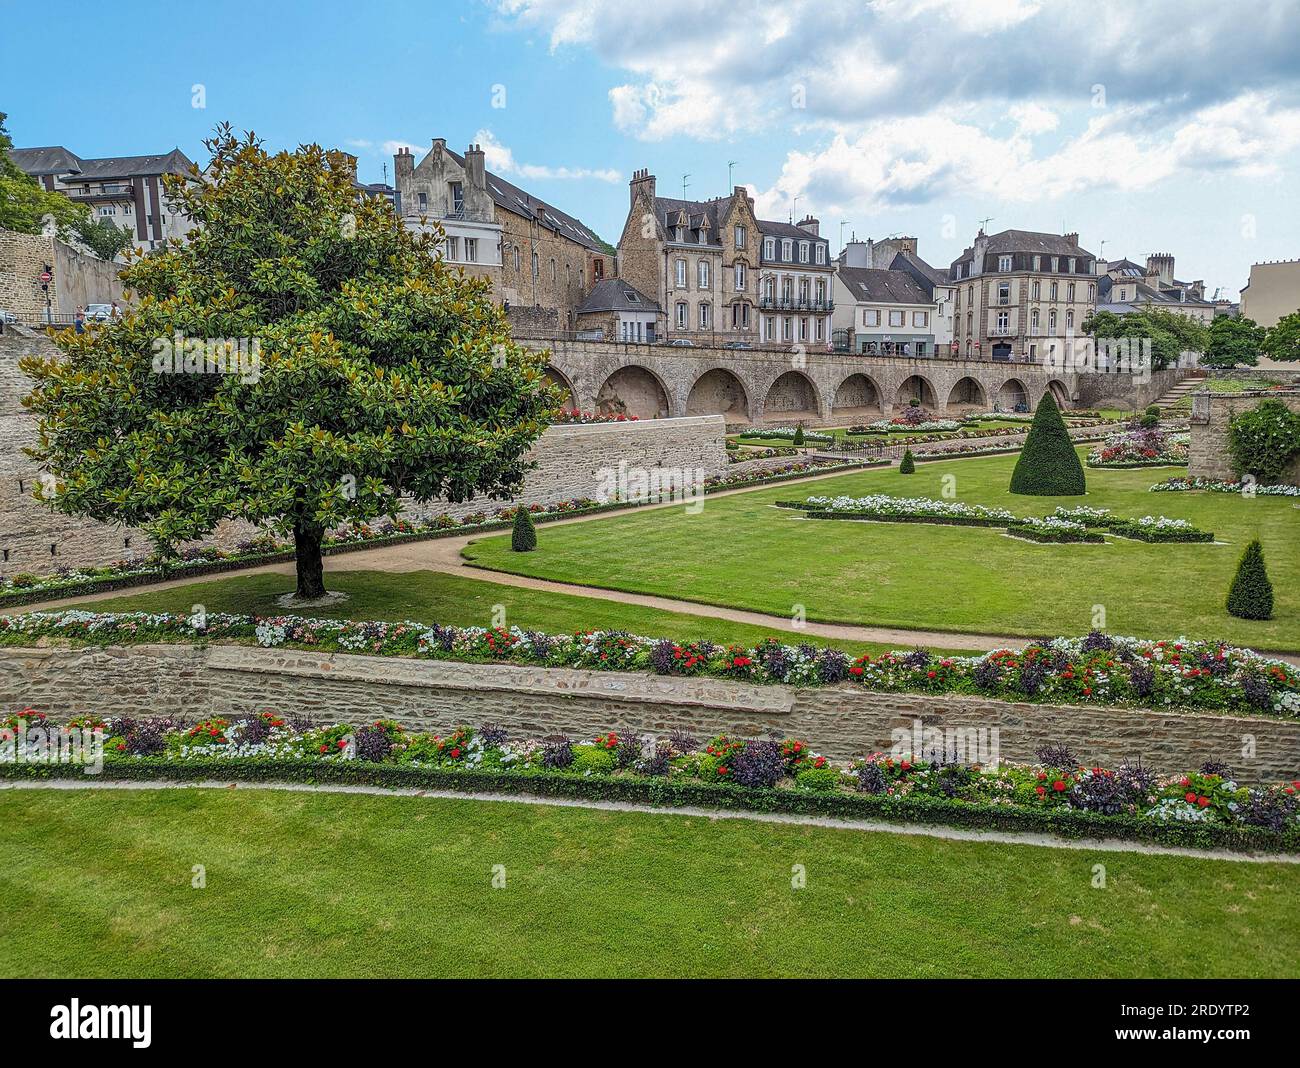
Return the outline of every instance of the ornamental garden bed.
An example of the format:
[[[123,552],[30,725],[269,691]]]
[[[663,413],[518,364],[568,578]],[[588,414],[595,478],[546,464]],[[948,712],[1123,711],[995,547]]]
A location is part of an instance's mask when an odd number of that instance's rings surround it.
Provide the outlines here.
[[[1074,543],[1091,543],[1104,544],[1105,540],[1102,535],[1080,524],[1069,521],[1054,521],[1050,519],[1044,520],[1024,520],[1006,524],[1006,532],[1011,536],[1034,542],[1063,544]]]
[[[1285,496],[1300,497],[1300,486],[1282,483],[1268,485],[1244,484],[1239,481],[1230,481],[1210,479],[1199,476],[1192,477],[1180,476],[1171,478],[1150,487],[1150,492],[1171,492],[1202,491],[1218,493],[1248,494],[1271,496]]]
[[[495,726],[457,727],[444,735],[406,731],[395,721],[379,719],[363,726],[338,723],[319,725],[265,712],[236,719],[210,718],[191,724],[148,718],[104,721],[88,714],[61,728],[43,718],[9,720],[0,734],[0,777],[12,780],[88,780],[82,762],[41,760],[59,734],[103,739],[103,761],[96,780],[338,784],[639,803],[669,807],[694,806],[1047,834],[1070,838],[1115,838],[1174,846],[1288,853],[1300,850],[1300,780],[1250,788],[1238,784],[1224,764],[1208,764],[1195,771],[1159,777],[1138,763],[1109,768],[1081,766],[1064,746],[1043,747],[1033,764],[970,765],[908,753],[870,753],[850,762],[830,762],[798,739],[754,739],[719,735],[705,741],[680,734],[658,740],[606,731],[589,740],[513,738]]]

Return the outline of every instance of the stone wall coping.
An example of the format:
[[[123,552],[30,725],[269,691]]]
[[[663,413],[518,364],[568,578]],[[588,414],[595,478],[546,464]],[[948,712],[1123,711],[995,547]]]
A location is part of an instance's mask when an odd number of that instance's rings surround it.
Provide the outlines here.
[[[543,432],[559,436],[587,432],[610,434],[643,431],[647,432],[669,430],[679,427],[716,427],[720,434],[725,434],[725,417],[720,414],[705,414],[647,419],[583,423],[553,423]]]

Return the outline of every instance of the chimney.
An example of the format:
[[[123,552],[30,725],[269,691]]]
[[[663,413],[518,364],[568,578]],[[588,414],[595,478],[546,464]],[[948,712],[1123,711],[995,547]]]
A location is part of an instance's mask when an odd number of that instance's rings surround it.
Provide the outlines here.
[[[1170,254],[1158,253],[1147,256],[1146,273],[1148,277],[1154,277],[1167,286],[1172,286],[1174,277],[1174,256]]]
[[[469,187],[482,192],[486,193],[485,162],[485,155],[478,143],[468,146],[464,154],[466,183]]]
[[[629,184],[630,188],[630,204],[634,206],[639,195],[643,193],[652,205],[656,194],[656,183],[655,176],[649,173],[648,169],[635,170]]]
[[[819,221],[810,215],[808,215],[797,224],[798,228],[814,236],[819,236]]]
[[[402,145],[394,155],[394,185],[400,188],[402,180],[411,176],[414,169],[414,156],[409,148]]]
[[[1079,236],[1078,232],[1072,232],[1064,235],[1065,240],[1072,245],[1078,246],[1079,242]]]
[[[870,258],[871,254],[869,243],[856,240],[852,240],[846,244],[844,252],[844,266],[866,268],[871,266]]]
[[[345,171],[354,183],[357,179],[357,156],[351,153],[343,152]]]

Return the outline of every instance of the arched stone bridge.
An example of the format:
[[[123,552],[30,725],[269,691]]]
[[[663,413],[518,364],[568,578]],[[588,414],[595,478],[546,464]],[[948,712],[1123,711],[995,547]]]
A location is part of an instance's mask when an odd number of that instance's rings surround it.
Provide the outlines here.
[[[728,349],[585,341],[520,339],[521,344],[537,350],[549,350],[548,375],[569,393],[569,405],[581,410],[634,415],[640,418],[722,413],[729,423],[768,424],[797,421],[826,424],[884,418],[916,399],[936,414],[953,415],[975,411],[1032,409],[1049,390],[1061,407],[1115,406],[1138,407],[1164,391],[1163,371],[1144,383],[1127,375],[1057,372],[1041,365],[941,358],[903,358],[820,352],[797,354],[781,349]]]

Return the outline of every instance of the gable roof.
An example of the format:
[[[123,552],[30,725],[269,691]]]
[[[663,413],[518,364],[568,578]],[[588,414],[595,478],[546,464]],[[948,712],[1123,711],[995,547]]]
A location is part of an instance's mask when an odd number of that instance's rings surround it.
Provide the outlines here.
[[[178,147],[164,154],[86,159],[78,157],[62,146],[50,146],[39,148],[10,150],[11,157],[20,168],[32,176],[54,175],[59,176],[72,176],[81,181],[97,181],[119,178],[156,176],[166,174],[188,175],[193,164]]]
[[[906,252],[899,252],[891,263],[890,268],[894,270],[903,270],[916,277],[918,273],[928,282],[931,287],[938,285],[948,285],[949,281],[945,272],[933,267],[916,255]]]
[[[626,282],[618,279],[605,279],[596,284],[577,310],[577,314],[612,311],[645,312],[660,312],[659,304]]]
[[[902,270],[850,267],[840,266],[836,274],[857,302],[912,304],[932,304],[933,299],[911,274]]]
[[[1013,253],[1018,252],[1073,257],[1095,258],[1092,254],[1065,236],[1040,232],[1009,229],[986,237],[986,254]],[[964,251],[949,267],[972,261],[974,257],[974,245]]]
[[[53,175],[75,174],[81,172],[82,162],[78,157],[63,146],[47,146],[41,147],[9,150],[10,157],[21,170],[33,177]]]
[[[595,233],[578,219],[556,208],[548,202],[543,201],[486,168],[484,174],[488,193],[498,207],[531,221],[536,221],[559,235],[597,252],[606,252],[606,246]],[[462,169],[466,166],[464,156],[446,147],[445,151]]]

